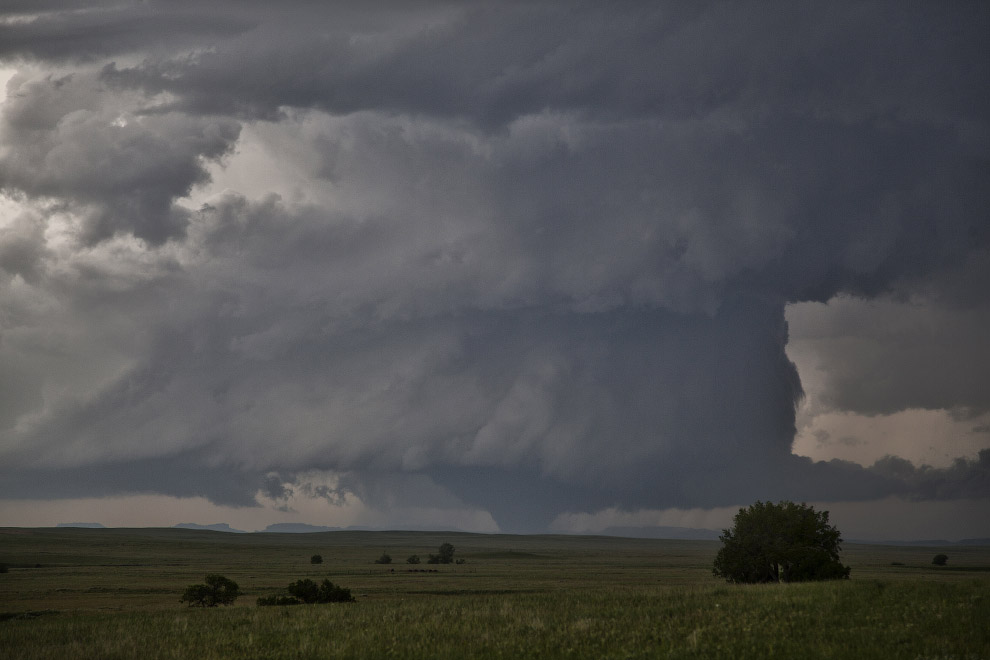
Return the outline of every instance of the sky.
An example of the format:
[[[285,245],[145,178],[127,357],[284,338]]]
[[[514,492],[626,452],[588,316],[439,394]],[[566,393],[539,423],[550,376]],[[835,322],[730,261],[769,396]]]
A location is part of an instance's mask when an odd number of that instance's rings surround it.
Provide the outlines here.
[[[121,527],[225,522],[250,531],[273,523],[518,532],[596,533],[616,526],[726,527],[737,509],[758,500],[793,499],[827,509],[846,539],[990,538],[990,53],[987,3],[865,2],[349,2],[193,0],[3,0],[0,12],[0,525],[43,526],[83,521]]]

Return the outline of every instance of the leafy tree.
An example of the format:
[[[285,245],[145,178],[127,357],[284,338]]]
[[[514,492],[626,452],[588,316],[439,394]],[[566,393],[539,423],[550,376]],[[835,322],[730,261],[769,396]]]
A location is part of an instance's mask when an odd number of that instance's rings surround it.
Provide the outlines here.
[[[713,573],[729,582],[744,583],[787,582],[838,579],[848,578],[850,569],[839,562],[841,540],[839,531],[829,523],[828,511],[816,512],[811,506],[784,501],[777,504],[758,501],[747,509],[740,509],[735,517],[733,529],[725,529],[720,537],[723,544],[714,561]]]
[[[420,558],[418,555],[414,554],[410,556],[409,556],[406,561],[409,564],[419,564],[420,562]]]
[[[189,585],[184,592],[180,602],[188,602],[190,606],[213,607],[220,605],[231,605],[240,594],[238,585],[233,581],[223,576],[216,574],[208,574],[205,578],[205,584]]]
[[[318,554],[312,556],[310,560],[312,565],[313,564],[322,564],[323,560],[322,556]]]
[[[938,566],[946,566],[948,558],[946,554],[940,554],[935,555],[932,561],[932,564]]]
[[[392,558],[387,553],[383,552],[383,554],[379,558],[374,561],[374,563],[379,564],[391,564]]]

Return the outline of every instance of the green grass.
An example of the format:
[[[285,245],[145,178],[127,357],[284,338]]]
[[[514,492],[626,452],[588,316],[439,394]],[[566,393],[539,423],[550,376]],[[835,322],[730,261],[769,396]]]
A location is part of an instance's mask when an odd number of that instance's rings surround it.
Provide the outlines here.
[[[0,530],[0,560],[12,568],[0,577],[0,656],[7,658],[436,658],[990,658],[990,547],[950,548],[948,567],[931,567],[935,549],[848,545],[842,559],[852,566],[852,580],[832,583],[746,586],[727,585],[710,575],[718,542],[638,540],[590,537],[348,532],[299,535],[237,535],[187,530]],[[329,579],[353,590],[357,603],[285,607],[256,607],[254,601],[302,578]],[[178,602],[185,585],[201,582],[207,572],[218,572],[238,582],[245,594],[230,608],[191,609]],[[444,540],[452,543],[466,564],[435,566],[437,573],[410,572],[427,566],[372,564],[384,549],[394,557],[433,553]],[[312,554],[323,554],[324,564],[310,565]]]

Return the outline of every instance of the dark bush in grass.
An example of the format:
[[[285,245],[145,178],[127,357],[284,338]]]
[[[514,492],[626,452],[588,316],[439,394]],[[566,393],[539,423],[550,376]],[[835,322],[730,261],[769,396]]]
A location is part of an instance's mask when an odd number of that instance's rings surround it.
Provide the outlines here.
[[[318,586],[312,579],[302,579],[289,584],[287,590],[291,595],[303,603],[315,603],[318,595]]]
[[[190,606],[213,607],[220,605],[231,605],[240,594],[238,585],[233,581],[223,576],[216,574],[208,574],[205,579],[205,584],[188,585],[179,602],[188,602]]]
[[[350,589],[335,585],[326,579],[321,583],[318,595],[317,603],[352,602],[355,600],[352,595]]]
[[[414,554],[410,556],[409,556],[406,561],[409,564],[419,564],[420,562],[420,558],[418,555]]]
[[[349,589],[335,585],[326,578],[318,585],[310,579],[303,579],[292,583],[288,586],[287,590],[292,597],[302,603],[308,604],[340,602],[350,602],[354,600]]]
[[[0,573],[8,573],[9,569],[7,564],[4,563],[0,563]]]
[[[312,556],[310,560],[311,564],[321,564],[323,563],[323,559],[321,555],[317,554]]]
[[[935,555],[932,561],[932,564],[938,566],[946,566],[948,558],[946,554],[940,554]]]
[[[383,553],[379,558],[374,561],[375,564],[391,564],[392,558],[388,554],[383,552]]]

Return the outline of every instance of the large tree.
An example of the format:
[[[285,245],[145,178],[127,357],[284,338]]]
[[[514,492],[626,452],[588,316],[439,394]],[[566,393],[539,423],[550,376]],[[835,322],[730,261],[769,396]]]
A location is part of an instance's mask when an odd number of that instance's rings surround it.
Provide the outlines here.
[[[745,509],[740,509],[735,517],[733,529],[725,529],[720,537],[723,544],[715,559],[713,573],[731,582],[746,583],[782,582],[839,579],[848,578],[850,569],[839,561],[841,539],[839,531],[829,523],[829,513],[825,511],[817,512],[809,505],[783,501],[777,504],[759,501]]]

